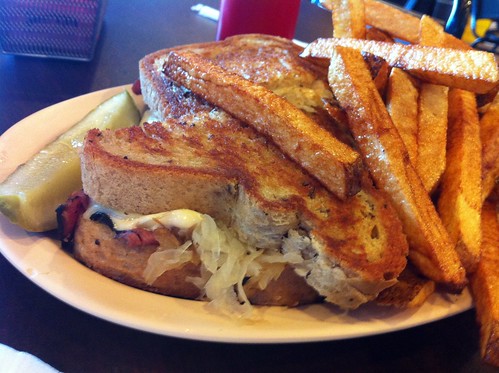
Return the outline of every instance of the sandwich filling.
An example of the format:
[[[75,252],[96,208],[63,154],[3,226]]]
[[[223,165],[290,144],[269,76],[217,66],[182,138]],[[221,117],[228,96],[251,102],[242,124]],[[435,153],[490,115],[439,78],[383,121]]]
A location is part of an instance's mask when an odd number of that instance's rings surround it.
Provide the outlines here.
[[[143,229],[151,232],[162,227],[174,232],[179,239],[179,244],[173,247],[159,245],[154,253],[149,256],[143,275],[144,281],[151,287],[164,272],[179,268],[189,262],[200,263],[200,277],[188,277],[187,280],[197,286],[201,291],[201,298],[209,301],[210,306],[225,313],[247,316],[251,314],[252,306],[245,292],[244,285],[249,282],[263,291],[271,281],[279,278],[287,265],[303,266],[306,261],[298,252],[282,252],[258,248],[242,241],[234,230],[221,223],[217,223],[211,216],[188,209],[181,209],[148,215],[128,214],[104,207],[92,202],[82,217],[85,219],[102,221],[102,215],[109,217],[108,223],[117,233]]]

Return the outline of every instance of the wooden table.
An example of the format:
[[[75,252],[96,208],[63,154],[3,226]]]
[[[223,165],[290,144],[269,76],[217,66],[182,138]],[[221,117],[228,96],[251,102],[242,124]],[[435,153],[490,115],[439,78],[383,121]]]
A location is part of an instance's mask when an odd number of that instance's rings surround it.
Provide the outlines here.
[[[307,372],[316,371],[355,372],[493,372],[492,368],[483,364],[479,358],[478,333],[473,310],[441,321],[408,330],[378,336],[331,342],[271,345],[255,345],[200,342],[160,336],[134,330],[99,319],[66,305],[32,283],[0,255],[0,342],[19,350],[30,352],[60,370],[66,372],[182,372],[201,371]],[[197,1],[153,0],[109,0],[104,25],[95,57],[91,62],[79,62],[0,55],[0,133],[21,119],[43,108],[67,99],[97,90],[133,82],[138,76],[137,62],[142,56],[155,50],[180,44],[215,40],[216,23],[197,16],[189,8]],[[330,14],[303,0],[295,37],[304,41],[310,41],[319,36],[331,35]],[[206,0],[206,4],[218,7],[218,1]]]

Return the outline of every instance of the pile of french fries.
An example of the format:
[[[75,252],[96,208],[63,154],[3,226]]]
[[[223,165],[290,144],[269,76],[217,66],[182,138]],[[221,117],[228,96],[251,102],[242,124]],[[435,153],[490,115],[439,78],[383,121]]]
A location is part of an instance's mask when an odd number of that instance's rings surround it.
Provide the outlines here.
[[[437,286],[454,293],[460,293],[470,282],[482,335],[482,355],[485,361],[499,366],[499,229],[497,219],[497,180],[499,176],[499,83],[497,62],[493,54],[475,50],[457,38],[445,33],[441,25],[426,15],[420,19],[376,0],[331,0],[325,3],[332,10],[333,38],[315,40],[305,48],[301,57],[315,59],[328,65],[328,81],[338,105],[324,105],[340,128],[347,128],[355,140],[354,148],[350,149],[329,135],[288,102],[269,91],[221,68],[193,53],[182,51],[172,52],[164,67],[168,76],[271,138],[282,151],[314,175],[338,198],[345,199],[357,190],[355,180],[359,176],[358,159],[367,167],[377,187],[384,190],[398,213],[410,246],[409,255],[411,272],[404,273],[398,285],[380,295],[380,303],[405,307],[421,305]]]
[[[498,194],[499,162],[499,90],[497,60],[493,54],[474,50],[464,42],[444,32],[443,27],[429,16],[420,19],[376,0],[331,0],[327,3],[332,12],[333,38],[316,40],[305,49],[304,57],[329,59],[329,82],[334,95],[345,112],[351,132],[377,186],[387,191],[402,220],[410,245],[410,260],[420,273],[451,290],[460,290],[467,280],[471,284],[481,336],[481,355],[487,363],[499,366],[499,226],[498,221],[499,201]],[[391,68],[387,79],[373,78],[369,70],[369,54],[382,58]],[[410,296],[407,290],[401,297],[409,296],[406,304],[416,304],[433,290],[419,284]],[[384,88],[375,83],[383,80],[387,82]],[[402,286],[393,290],[407,289],[403,281]],[[393,42],[398,38],[405,42]],[[388,297],[383,293],[381,301]]]

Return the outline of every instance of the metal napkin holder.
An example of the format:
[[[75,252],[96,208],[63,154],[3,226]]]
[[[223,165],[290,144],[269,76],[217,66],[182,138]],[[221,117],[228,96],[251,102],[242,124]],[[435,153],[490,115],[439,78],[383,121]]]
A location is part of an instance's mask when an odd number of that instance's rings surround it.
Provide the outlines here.
[[[9,54],[88,61],[93,58],[101,29],[107,0],[0,0],[0,45],[3,52]]]

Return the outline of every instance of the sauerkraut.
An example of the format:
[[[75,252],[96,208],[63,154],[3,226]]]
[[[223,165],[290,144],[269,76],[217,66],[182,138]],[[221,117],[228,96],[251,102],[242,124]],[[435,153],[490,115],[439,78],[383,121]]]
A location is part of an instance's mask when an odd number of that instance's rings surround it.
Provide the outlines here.
[[[279,277],[287,264],[299,266],[304,260],[298,250],[286,250],[282,252],[268,249],[264,250],[242,242],[234,231],[222,224],[217,224],[211,216],[191,210],[183,209],[148,215],[128,214],[103,207],[93,203],[86,212],[87,217],[97,212],[102,212],[110,216],[115,230],[128,230],[138,228],[153,230],[161,227],[174,228],[185,238],[183,243],[177,247],[159,247],[149,258],[143,276],[146,283],[151,285],[166,271],[179,267],[198,258],[201,263],[200,276],[186,279],[202,289],[202,298],[209,301],[209,306],[220,312],[234,316],[249,317],[253,309],[244,291],[244,283],[249,280],[260,289],[265,289],[269,283]]]
[[[316,80],[307,86],[302,84],[300,85],[292,84],[286,85],[280,82],[274,86],[269,87],[274,93],[286,99],[295,106],[306,112],[312,113],[316,112],[316,108],[323,107],[323,99],[332,99],[332,94],[325,83],[320,80]]]
[[[151,255],[143,276],[150,285],[162,274],[168,270],[179,266],[192,259],[193,252],[188,249],[194,250],[201,260],[201,277],[187,279],[203,290],[203,297],[209,301],[209,306],[217,311],[234,316],[247,317],[251,315],[253,308],[244,291],[244,283],[248,278],[257,283],[259,289],[265,289],[269,282],[279,277],[287,263],[298,263],[304,260],[300,256],[294,253],[282,254],[276,251],[263,250],[243,243],[237,237],[236,233],[225,226],[217,223],[208,215],[203,215],[199,223],[194,226],[191,239],[175,249],[166,249],[158,248],[157,252]]]

